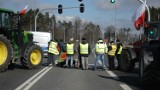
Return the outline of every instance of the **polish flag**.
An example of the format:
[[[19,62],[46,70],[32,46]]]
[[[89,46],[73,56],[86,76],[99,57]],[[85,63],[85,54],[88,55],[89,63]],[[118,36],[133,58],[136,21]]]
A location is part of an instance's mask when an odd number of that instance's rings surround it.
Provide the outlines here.
[[[132,19],[134,23],[135,28],[138,30],[141,29],[139,28],[143,26],[145,21],[144,22],[145,18],[145,8],[146,2],[145,2],[142,4],[141,5],[134,14],[132,18]]]
[[[24,9],[21,10],[19,14],[22,15],[24,15],[26,13],[28,6],[27,4]]]

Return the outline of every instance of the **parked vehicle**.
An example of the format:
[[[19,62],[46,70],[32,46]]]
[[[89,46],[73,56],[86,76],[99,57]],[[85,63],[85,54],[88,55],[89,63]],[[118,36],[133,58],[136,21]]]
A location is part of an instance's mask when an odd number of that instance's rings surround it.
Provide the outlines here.
[[[47,57],[48,57],[48,43],[51,39],[51,33],[47,32],[43,32],[35,31],[37,32],[33,31],[29,31],[33,34],[33,41],[35,42],[42,48],[44,56]]]

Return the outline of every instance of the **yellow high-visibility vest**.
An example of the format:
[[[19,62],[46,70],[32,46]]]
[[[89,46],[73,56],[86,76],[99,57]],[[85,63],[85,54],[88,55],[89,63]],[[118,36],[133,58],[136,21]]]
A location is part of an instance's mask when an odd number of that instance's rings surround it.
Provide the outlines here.
[[[121,54],[123,46],[122,48],[122,46],[121,44],[119,50],[117,54]]]
[[[104,54],[105,52],[105,44],[103,43],[97,43],[96,46],[96,52],[100,54]]]
[[[74,44],[68,44],[67,42],[67,46],[65,47],[67,47],[66,51],[68,52],[65,53],[70,54],[74,54]]]
[[[85,44],[80,43],[80,54],[88,54],[89,53],[88,48],[89,45],[87,44],[89,43]]]
[[[53,54],[58,55],[59,53],[58,49],[57,48],[57,43],[55,42],[50,42],[49,48],[48,52]]]
[[[112,44],[112,46],[111,44],[112,50],[111,49],[108,53],[108,55],[115,56],[116,50],[117,49],[116,45]]]

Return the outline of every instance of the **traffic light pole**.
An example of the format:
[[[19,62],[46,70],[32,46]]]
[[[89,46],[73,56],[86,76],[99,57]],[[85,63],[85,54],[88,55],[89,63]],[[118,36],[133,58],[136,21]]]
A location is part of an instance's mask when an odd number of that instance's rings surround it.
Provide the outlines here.
[[[43,11],[48,10],[58,10],[58,8],[46,8],[41,10],[36,14],[35,19],[35,33],[37,30],[37,18],[39,14]],[[68,7],[64,8],[61,9],[68,9],[79,8],[81,7]],[[51,34],[54,35],[54,33]],[[54,38],[53,37],[53,39],[54,39]]]

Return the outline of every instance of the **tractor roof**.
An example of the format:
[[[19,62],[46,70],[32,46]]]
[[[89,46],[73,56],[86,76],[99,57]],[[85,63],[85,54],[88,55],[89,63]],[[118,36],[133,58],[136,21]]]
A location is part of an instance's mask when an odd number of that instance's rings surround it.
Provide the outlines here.
[[[0,12],[4,12],[13,13],[15,12],[12,10],[1,8],[0,7]]]
[[[147,22],[147,24],[160,24],[160,21],[149,21],[151,22]]]

